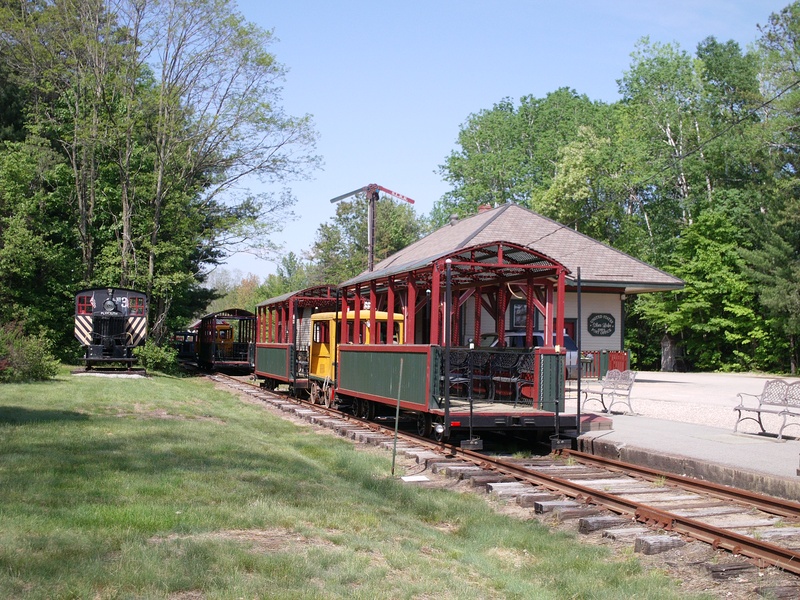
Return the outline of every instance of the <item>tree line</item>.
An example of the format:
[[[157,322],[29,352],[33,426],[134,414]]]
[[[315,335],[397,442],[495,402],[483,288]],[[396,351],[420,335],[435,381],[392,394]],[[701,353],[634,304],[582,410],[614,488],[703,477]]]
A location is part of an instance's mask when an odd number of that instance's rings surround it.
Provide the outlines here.
[[[274,254],[270,239],[275,224],[290,216],[293,199],[287,187],[290,179],[310,175],[318,164],[312,118],[287,116],[280,106],[279,84],[285,71],[269,49],[273,35],[244,21],[231,2],[206,0],[41,0],[23,3],[0,2],[0,318],[69,345],[73,294],[82,287],[117,285],[145,290],[151,298],[151,330],[158,341],[202,312],[235,305],[250,309],[261,300],[310,285],[341,282],[366,268],[366,197],[338,204],[335,218],[320,226],[307,253],[280,257],[275,275],[235,282],[212,270],[238,249]],[[663,336],[682,344],[686,361],[693,369],[796,372],[800,324],[800,205],[797,186],[800,127],[800,2],[767,17],[752,48],[707,37],[693,51],[643,38],[632,51],[630,65],[618,81],[620,100],[610,103],[595,101],[567,87],[542,97],[508,98],[465,118],[455,148],[438,169],[451,188],[427,216],[417,216],[408,205],[381,198],[377,209],[376,260],[383,258],[457,215],[472,215],[480,204],[518,203],[682,278],[687,286],[680,292],[644,295],[627,300],[626,342],[639,368],[658,369]],[[253,177],[271,183],[272,195],[254,195],[246,185]]]

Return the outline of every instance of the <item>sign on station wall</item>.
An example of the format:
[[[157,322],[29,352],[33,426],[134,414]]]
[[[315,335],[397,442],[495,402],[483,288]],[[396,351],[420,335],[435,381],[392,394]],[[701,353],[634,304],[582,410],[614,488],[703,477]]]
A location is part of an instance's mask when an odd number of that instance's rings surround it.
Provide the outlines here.
[[[613,335],[615,331],[615,318],[612,314],[606,313],[591,313],[587,320],[587,330],[590,335],[601,337],[609,337]]]

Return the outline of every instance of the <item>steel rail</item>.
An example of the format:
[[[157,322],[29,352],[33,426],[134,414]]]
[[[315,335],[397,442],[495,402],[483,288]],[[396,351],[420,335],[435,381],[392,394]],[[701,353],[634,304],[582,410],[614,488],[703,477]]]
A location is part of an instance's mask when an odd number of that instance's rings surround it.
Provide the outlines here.
[[[676,532],[710,544],[713,548],[721,548],[760,561],[761,565],[770,564],[800,576],[800,552],[785,548],[728,530],[675,514],[641,503],[630,500],[544,473],[537,472],[533,469],[482,456],[468,450],[454,449],[459,453],[470,456],[476,460],[483,458],[485,463],[490,463],[524,481],[530,482],[574,498],[587,504],[597,504],[616,512],[629,515],[638,521],[653,528]],[[744,491],[738,498],[749,497],[750,493]],[[625,463],[617,463],[617,467],[622,467]],[[648,469],[651,475],[658,472]]]
[[[565,450],[564,454],[575,458],[578,462],[597,465],[610,470],[628,473],[635,473],[648,480],[662,480],[676,484],[682,488],[698,493],[709,494],[724,500],[745,503],[750,506],[754,506],[762,511],[789,518],[800,518],[800,503],[745,490],[657,470],[647,467],[571,450]]]
[[[709,525],[700,521],[678,516],[671,513],[647,506],[642,504],[635,514],[637,520],[647,525],[679,533],[710,544],[713,548],[721,548],[759,561],[759,566],[772,565],[800,576],[800,553],[790,549],[782,547],[728,530]]]
[[[488,456],[477,452],[403,432],[400,436],[453,456],[460,456],[485,469],[494,470],[575,499],[586,504],[596,504],[617,513],[626,515],[652,528],[674,532],[709,544],[714,548],[722,549],[756,560],[760,566],[771,565],[800,576],[800,553],[786,548],[637,502],[524,466]],[[609,470],[638,475],[648,480],[663,478],[682,488],[715,495],[749,505],[761,501],[765,502],[765,512],[785,516],[796,517],[799,504],[732,488],[723,488],[717,485],[583,453],[565,450],[565,454],[573,456],[583,462],[597,464]],[[292,401],[359,424],[376,431],[385,430],[389,436],[395,434],[379,424],[354,417],[326,407],[291,397]],[[267,394],[255,386],[229,378],[238,384],[249,387],[260,393]],[[789,513],[780,512],[782,506]],[[270,391],[276,397],[284,396]]]

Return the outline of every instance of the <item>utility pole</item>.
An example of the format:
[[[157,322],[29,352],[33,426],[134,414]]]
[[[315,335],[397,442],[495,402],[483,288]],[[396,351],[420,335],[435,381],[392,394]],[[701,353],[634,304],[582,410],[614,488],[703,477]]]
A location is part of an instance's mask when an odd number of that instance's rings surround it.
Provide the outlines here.
[[[375,223],[375,216],[377,201],[379,197],[379,191],[383,192],[414,205],[414,200],[376,184],[370,184],[368,185],[336,197],[330,200],[332,204],[360,193],[366,193],[368,201],[368,271],[373,271],[374,263]]]

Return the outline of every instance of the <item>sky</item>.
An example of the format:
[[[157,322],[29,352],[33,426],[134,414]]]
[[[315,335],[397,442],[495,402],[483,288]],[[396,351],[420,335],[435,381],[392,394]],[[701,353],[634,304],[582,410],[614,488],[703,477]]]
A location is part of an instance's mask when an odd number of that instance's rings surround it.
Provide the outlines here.
[[[450,186],[439,174],[440,167],[456,147],[458,132],[469,116],[510,97],[516,104],[523,95],[541,98],[564,86],[595,100],[611,103],[620,99],[617,82],[628,68],[637,41],[648,35],[651,42],[672,43],[693,55],[699,42],[712,35],[722,42],[734,39],[744,50],[759,38],[758,25],[789,4],[787,0],[488,0],[239,0],[238,9],[248,21],[273,32],[275,40],[269,49],[287,70],[281,93],[283,110],[292,116],[310,115],[319,137],[315,152],[322,158],[322,168],[309,174],[311,179],[287,184],[298,200],[293,210],[298,217],[272,239],[299,256],[311,248],[319,226],[334,217],[336,208],[329,199],[374,182],[415,200],[418,215],[427,215]],[[222,267],[233,274],[254,274],[261,279],[276,271],[276,263],[238,253]]]

